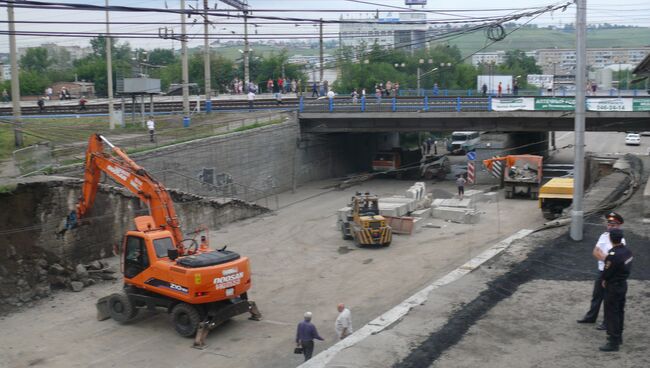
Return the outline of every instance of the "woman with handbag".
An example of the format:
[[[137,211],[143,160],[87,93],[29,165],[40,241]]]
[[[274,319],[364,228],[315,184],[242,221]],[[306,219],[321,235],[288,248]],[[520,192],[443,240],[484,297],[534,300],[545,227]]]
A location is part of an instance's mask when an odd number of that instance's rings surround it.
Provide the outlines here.
[[[319,335],[315,326],[311,322],[312,316],[312,312],[305,312],[304,317],[304,321],[300,322],[297,327],[296,340],[296,348],[294,349],[294,353],[298,354],[302,353],[305,357],[305,361],[311,359],[313,353],[314,347],[314,339],[324,341],[324,339]]]

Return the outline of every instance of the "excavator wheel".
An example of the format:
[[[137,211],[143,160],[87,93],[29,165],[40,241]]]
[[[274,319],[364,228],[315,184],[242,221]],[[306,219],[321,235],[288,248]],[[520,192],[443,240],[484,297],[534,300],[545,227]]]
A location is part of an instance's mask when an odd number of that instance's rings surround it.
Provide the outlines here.
[[[175,329],[178,334],[184,337],[194,337],[196,333],[201,318],[199,313],[195,307],[186,303],[180,303],[173,307],[171,314],[172,316],[172,320]]]
[[[125,293],[114,293],[109,297],[108,302],[108,310],[111,318],[120,323],[124,323],[129,321],[133,319],[137,314],[138,310],[129,298]]]

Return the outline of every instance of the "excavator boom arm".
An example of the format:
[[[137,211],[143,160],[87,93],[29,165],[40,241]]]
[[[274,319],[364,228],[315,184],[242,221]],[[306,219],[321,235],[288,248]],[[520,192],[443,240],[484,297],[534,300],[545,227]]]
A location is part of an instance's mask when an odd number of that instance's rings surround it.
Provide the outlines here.
[[[165,187],[154,178],[145,170],[128,157],[123,151],[113,145],[98,133],[90,137],[85,160],[84,182],[82,192],[82,196],[76,208],[78,218],[83,218],[93,205],[102,171],[136,195],[149,207],[150,214],[158,228],[171,231],[180,254],[184,253],[182,242],[183,238],[172,201]],[[103,143],[109,145],[116,156],[105,153]]]

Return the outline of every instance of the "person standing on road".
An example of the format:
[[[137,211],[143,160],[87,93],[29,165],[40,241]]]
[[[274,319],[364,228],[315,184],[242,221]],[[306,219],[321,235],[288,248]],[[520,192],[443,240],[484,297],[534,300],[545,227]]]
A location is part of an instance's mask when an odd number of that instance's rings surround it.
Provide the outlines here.
[[[344,307],[346,306],[341,302],[337,307],[339,314],[335,322],[335,330],[340,340],[344,339],[352,333],[351,313],[349,309]]]
[[[601,278],[605,263],[604,261],[613,245],[610,240],[610,232],[615,229],[619,229],[624,222],[623,217],[617,213],[610,212],[605,215],[607,227],[605,232],[601,234],[592,252],[593,257],[598,260],[598,267],[599,273],[597,278],[594,283],[590,308],[583,318],[577,321],[579,323],[595,323],[597,319],[601,304],[604,298],[605,289],[602,285]],[[602,331],[606,329],[606,323],[604,322],[596,328]],[[625,244],[625,239],[621,239],[622,243]]]
[[[148,120],[146,121],[146,125],[149,132],[150,138],[150,142],[152,143],[154,142],[155,128],[155,123],[152,116],[149,116]]]
[[[311,359],[313,353],[314,347],[314,339],[324,341],[324,339],[319,335],[315,326],[311,322],[312,316],[312,312],[304,312],[304,320],[298,324],[297,329],[296,338],[296,342],[297,346],[303,348],[303,354],[305,358],[305,361]]]
[[[466,182],[466,180],[462,174],[459,174],[456,180],[456,184],[458,188],[458,195],[460,200],[462,200],[464,195],[464,186]]]
[[[622,337],[624,321],[624,311],[626,300],[627,286],[627,281],[631,270],[633,257],[631,251],[622,243],[623,237],[623,231],[620,229],[612,229],[609,233],[609,239],[613,246],[605,259],[605,265],[601,277],[601,285],[605,289],[604,310],[607,329],[607,343],[598,349],[602,351],[618,351],[619,347],[622,343]]]
[[[255,93],[252,91],[250,91],[249,90],[247,100],[248,98],[248,103],[249,111],[251,111],[253,110],[253,106],[255,98]]]

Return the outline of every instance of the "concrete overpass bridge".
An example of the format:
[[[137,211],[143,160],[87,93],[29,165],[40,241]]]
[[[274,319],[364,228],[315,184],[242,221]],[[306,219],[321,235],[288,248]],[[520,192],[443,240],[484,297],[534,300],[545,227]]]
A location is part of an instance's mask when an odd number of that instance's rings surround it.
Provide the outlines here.
[[[302,132],[325,133],[352,132],[362,133],[437,131],[456,131],[467,130],[480,131],[525,132],[568,131],[574,130],[574,97],[517,97],[497,98],[485,97],[401,98],[377,99],[373,97],[352,102],[351,98],[313,101],[309,103],[300,102],[298,115]],[[586,131],[650,131],[650,97],[614,97],[612,98],[587,98]]]

